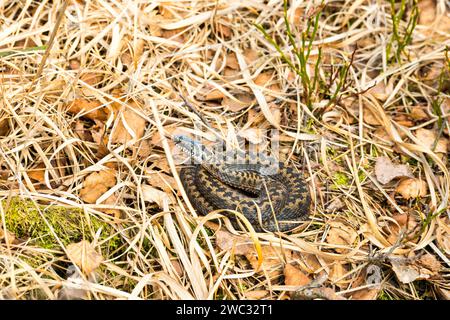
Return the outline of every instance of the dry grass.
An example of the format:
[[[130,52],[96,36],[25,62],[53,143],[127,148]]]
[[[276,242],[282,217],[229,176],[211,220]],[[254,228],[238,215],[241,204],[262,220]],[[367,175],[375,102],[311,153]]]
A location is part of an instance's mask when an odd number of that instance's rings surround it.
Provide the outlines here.
[[[291,291],[303,288],[284,280],[285,265],[290,263],[321,288],[333,289],[331,298],[432,299],[449,296],[449,192],[448,151],[436,152],[437,138],[449,139],[448,58],[446,48],[450,44],[448,11],[443,0],[424,1],[409,43],[407,29],[412,16],[412,1],[408,1],[403,17],[392,20],[390,1],[329,1],[323,10],[306,65],[309,77],[321,79],[306,101],[303,73],[296,74],[286,61],[297,63],[294,49],[289,43],[282,1],[119,1],[66,1],[30,1],[0,0],[0,233],[0,297],[22,299],[40,298],[54,299],[76,294],[94,299],[244,299],[248,298],[287,299]],[[199,217],[189,203],[178,176],[170,136],[176,129],[212,140],[223,139],[236,145],[238,137],[256,133],[252,129],[277,129],[280,133],[280,159],[305,172],[313,200],[312,211],[304,226],[291,234],[251,233],[263,263],[259,271],[251,258],[217,246],[219,222],[226,222],[225,212]],[[81,272],[79,278],[67,278],[66,269],[74,263],[56,227],[50,224],[47,216],[55,206],[78,210],[86,227],[74,242],[87,238],[104,260],[92,273]],[[414,176],[426,182],[427,194],[407,200],[396,192],[399,179],[383,186],[373,173],[377,158],[386,156],[396,163],[408,164]],[[17,197],[32,205],[54,241],[51,249],[7,229],[12,204]],[[80,194],[90,173],[113,169],[115,181],[102,196],[88,204]],[[297,41],[313,9],[320,5],[311,1],[293,1],[287,14]],[[431,277],[406,284],[399,281],[392,268],[395,258],[404,259],[403,267],[430,271]],[[84,112],[68,112],[68,103],[76,99],[95,101],[97,113],[104,112],[104,118]],[[415,134],[420,127],[437,133],[435,144],[426,146]],[[429,253],[440,266],[418,265],[413,258]],[[381,284],[370,287],[368,267],[380,271]],[[278,44],[285,59],[255,25],[260,25]],[[267,244],[278,249],[278,258],[268,263]],[[349,68],[341,88],[335,72]],[[420,105],[427,117],[414,117],[413,108]],[[94,218],[109,226],[97,229],[90,226]],[[398,216],[406,215],[409,229],[398,224]],[[112,237],[119,243],[114,249],[109,248]],[[331,297],[320,291],[318,296]]]

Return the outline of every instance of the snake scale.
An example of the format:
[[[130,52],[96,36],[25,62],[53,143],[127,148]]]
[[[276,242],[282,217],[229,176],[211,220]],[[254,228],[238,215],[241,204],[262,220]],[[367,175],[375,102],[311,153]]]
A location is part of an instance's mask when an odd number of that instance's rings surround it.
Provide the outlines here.
[[[178,147],[193,158],[195,163],[181,169],[180,176],[183,186],[192,205],[202,215],[206,215],[210,212],[219,209],[237,210],[247,218],[257,232],[268,231],[272,232],[279,231],[283,232],[291,230],[307,217],[309,212],[310,198],[307,186],[301,174],[297,172],[292,168],[277,162],[276,171],[270,168],[270,158],[259,158],[257,163],[249,163],[248,156],[242,151],[234,151],[233,161],[224,161],[198,141],[182,135],[176,135],[172,139]],[[230,219],[236,227],[237,223],[232,214]]]

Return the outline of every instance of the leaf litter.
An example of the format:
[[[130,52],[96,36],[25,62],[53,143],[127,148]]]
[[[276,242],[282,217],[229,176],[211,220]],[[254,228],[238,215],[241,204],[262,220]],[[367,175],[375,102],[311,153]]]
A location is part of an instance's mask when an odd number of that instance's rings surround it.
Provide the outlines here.
[[[19,230],[0,224],[0,248],[2,256],[5,295],[13,298],[122,299],[126,298],[163,299],[416,299],[449,297],[450,238],[448,208],[450,179],[448,169],[449,118],[448,9],[431,1],[406,1],[405,8],[393,1],[380,1],[374,6],[354,6],[352,0],[333,3],[288,3],[285,13],[282,1],[269,7],[259,2],[243,4],[229,1],[195,2],[188,8],[179,2],[166,2],[149,6],[138,4],[130,12],[129,1],[117,1],[113,3],[73,1],[66,6],[58,30],[48,26],[47,17],[58,17],[60,3],[28,3],[25,9],[15,1],[6,1],[0,40],[0,214],[4,222],[14,218],[16,201],[29,201],[34,204],[33,219],[40,219],[39,225],[51,226],[46,206],[62,206],[83,215],[82,232],[90,233],[64,247],[59,231],[48,227],[44,239],[54,239],[50,249],[42,247],[36,250],[38,236],[31,232],[33,239],[19,239]],[[265,131],[278,129],[279,158],[305,174],[314,201],[305,224],[289,234],[252,233],[228,228],[226,211],[200,218],[188,202],[176,171],[182,166],[170,137],[176,132],[206,137],[209,145],[221,139],[236,145],[239,137],[249,144],[267,147]],[[56,266],[61,259],[69,259],[74,269],[61,290]],[[94,217],[111,226],[113,236],[105,235],[106,229],[89,223]],[[116,246],[107,247],[107,237],[121,240]],[[98,245],[85,239],[103,239]],[[9,276],[12,267],[16,281]],[[297,43],[304,50],[295,52]],[[30,30],[29,17],[35,22]]]

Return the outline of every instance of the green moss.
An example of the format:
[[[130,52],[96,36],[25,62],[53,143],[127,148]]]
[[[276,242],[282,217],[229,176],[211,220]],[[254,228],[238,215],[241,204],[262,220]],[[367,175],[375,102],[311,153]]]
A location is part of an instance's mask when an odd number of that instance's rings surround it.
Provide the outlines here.
[[[49,206],[41,205],[37,205],[31,201],[17,198],[13,198],[8,204],[7,201],[0,201],[5,213],[5,220],[7,229],[20,239],[28,239],[34,244],[49,249],[59,248],[59,244],[50,229],[52,229],[61,242],[65,245],[83,240],[93,241],[92,236],[102,227],[102,231],[98,240],[101,241],[108,238],[114,233],[114,229],[107,223],[94,216],[85,214],[81,209],[64,207],[55,205]],[[104,249],[113,250],[117,249],[121,245],[120,237],[116,235],[105,241]]]
[[[334,175],[334,181],[337,186],[345,186],[349,185],[349,179],[347,175],[345,173],[341,172],[335,172]]]
[[[358,176],[359,180],[360,183],[364,182],[364,181],[366,178],[367,177],[364,171],[362,171],[362,170],[358,172]]]

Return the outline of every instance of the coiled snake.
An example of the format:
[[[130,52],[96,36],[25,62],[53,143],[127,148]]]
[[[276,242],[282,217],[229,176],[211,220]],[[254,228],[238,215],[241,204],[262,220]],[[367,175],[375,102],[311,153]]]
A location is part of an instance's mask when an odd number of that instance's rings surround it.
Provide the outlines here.
[[[196,164],[190,165],[181,169],[180,174],[181,181],[191,203],[200,214],[205,215],[214,210],[225,209],[240,211],[249,221],[257,232],[268,231],[272,232],[279,231],[288,231],[298,226],[299,222],[305,219],[309,212],[310,196],[305,181],[300,173],[295,172],[293,168],[285,166],[283,163],[273,162],[274,158],[258,156],[258,164],[248,160],[250,156],[241,151],[233,151],[233,161],[224,161],[219,156],[212,153],[206,146],[199,142],[182,135],[175,135],[173,140],[179,148],[188,154],[195,160]],[[236,227],[237,224],[233,217],[229,218]]]

